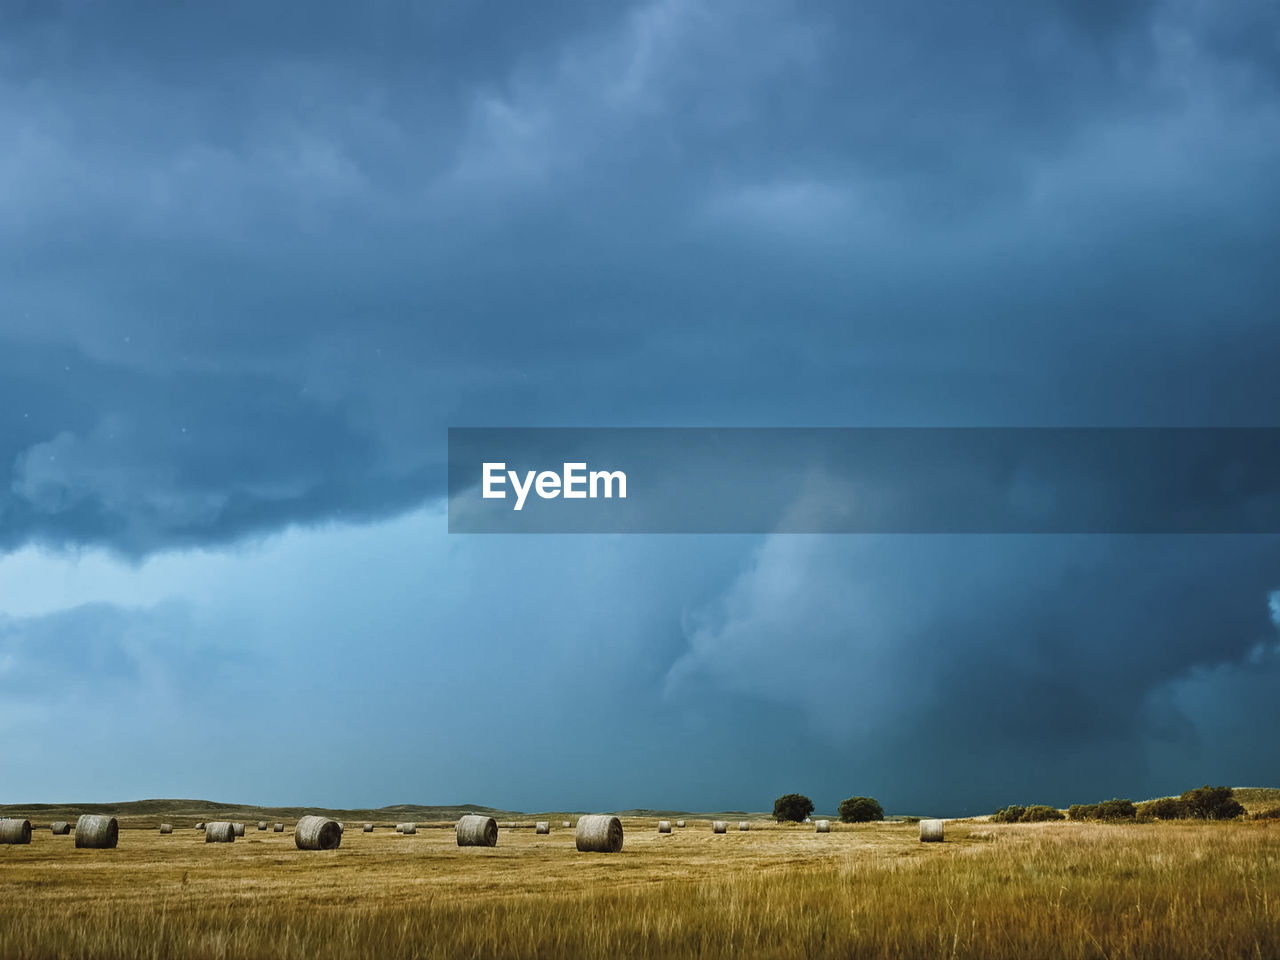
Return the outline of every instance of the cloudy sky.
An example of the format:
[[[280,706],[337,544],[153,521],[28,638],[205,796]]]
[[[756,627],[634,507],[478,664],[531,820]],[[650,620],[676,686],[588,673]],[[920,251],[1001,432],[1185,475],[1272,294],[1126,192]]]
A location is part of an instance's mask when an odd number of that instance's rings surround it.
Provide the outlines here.
[[[775,795],[798,789],[829,810],[847,794],[874,794],[892,811],[959,815],[1017,801],[1056,804],[1177,791],[1206,781],[1275,786],[1280,756],[1280,538],[1256,536],[471,536],[447,534],[444,461],[448,426],[709,425],[1276,426],[1280,400],[1280,10],[1271,0],[997,0],[986,5],[685,0],[631,3],[113,4],[0,2],[0,733],[6,743],[0,802],[164,797],[336,805],[475,802],[528,810],[649,807],[768,809]]]

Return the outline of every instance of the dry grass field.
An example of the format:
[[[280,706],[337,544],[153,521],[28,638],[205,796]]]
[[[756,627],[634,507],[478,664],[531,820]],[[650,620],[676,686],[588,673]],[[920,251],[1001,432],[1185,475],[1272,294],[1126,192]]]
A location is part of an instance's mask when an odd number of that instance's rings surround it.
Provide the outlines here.
[[[750,832],[714,836],[706,819],[660,837],[654,819],[626,819],[626,849],[618,855],[576,853],[572,832],[554,824],[550,836],[536,836],[531,825],[501,830],[498,847],[459,849],[449,824],[404,837],[385,827],[366,835],[352,819],[337,852],[296,851],[291,834],[249,832],[231,845],[207,845],[189,822],[176,823],[173,836],[123,823],[118,850],[75,850],[72,839],[38,829],[30,846],[0,846],[0,953],[1,957],[202,958],[281,956],[290,958],[423,957],[871,956],[1133,958],[1280,957],[1280,822],[1115,825],[1064,823],[1001,826],[977,822],[947,823],[947,843],[920,844],[914,824],[833,825],[832,834],[816,835],[811,827],[754,821]]]

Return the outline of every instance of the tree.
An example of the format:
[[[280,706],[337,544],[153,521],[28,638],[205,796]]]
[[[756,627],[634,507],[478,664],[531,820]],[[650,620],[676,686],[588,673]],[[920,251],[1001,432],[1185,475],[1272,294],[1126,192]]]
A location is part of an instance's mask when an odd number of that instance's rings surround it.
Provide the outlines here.
[[[1064,815],[1056,808],[1045,805],[1030,805],[1023,811],[1019,822],[1028,823],[1059,821],[1065,819]]]
[[[1131,800],[1118,798],[1100,802],[1097,806],[1096,819],[1107,821],[1135,819],[1137,813],[1136,807]]]
[[[775,800],[773,815],[778,822],[788,821],[795,822],[802,822],[812,814],[815,808],[811,799],[806,796],[795,793],[790,793],[780,797]]]
[[[884,820],[884,814],[880,803],[873,798],[867,797],[851,797],[842,801],[839,806],[839,817],[842,822],[851,823],[877,821]]]
[[[1164,820],[1185,819],[1191,815],[1188,804],[1183,798],[1164,797],[1148,801],[1138,805],[1138,813],[1140,817]]]
[[[1207,785],[1184,792],[1180,799],[1186,804],[1189,815],[1194,818],[1217,820],[1234,819],[1245,812],[1241,804],[1233,798],[1233,788],[1225,786],[1212,787]]]
[[[1022,806],[1018,805],[1011,805],[994,813],[991,818],[993,822],[1004,823],[1016,823],[1020,821],[1025,813],[1026,809]]]

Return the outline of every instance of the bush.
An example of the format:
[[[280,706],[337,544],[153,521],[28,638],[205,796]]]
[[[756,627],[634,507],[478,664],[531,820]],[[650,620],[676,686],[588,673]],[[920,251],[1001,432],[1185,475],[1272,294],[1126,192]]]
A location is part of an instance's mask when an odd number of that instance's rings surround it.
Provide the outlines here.
[[[1065,819],[1063,814],[1057,809],[1046,805],[1033,805],[1026,808],[1021,817],[1021,822],[1028,823],[1058,821]]]
[[[991,816],[992,822],[1003,823],[1013,823],[1020,822],[1026,808],[1018,805],[1011,805],[997,811]]]
[[[1127,799],[1114,798],[1097,804],[1097,818],[1106,821],[1134,819],[1137,813],[1136,806],[1132,801]]]
[[[1253,814],[1253,819],[1257,820],[1274,819],[1280,819],[1280,806]]]
[[[777,798],[774,805],[773,815],[778,822],[790,821],[795,822],[802,822],[812,814],[815,808],[813,803],[808,797],[795,793],[790,793]]]
[[[1205,786],[1184,792],[1180,799],[1185,803],[1190,816],[1201,819],[1218,820],[1228,820],[1241,816],[1245,812],[1243,806],[1234,799],[1232,788],[1224,786],[1213,787]]]
[[[1071,820],[1101,820],[1105,821],[1126,820],[1133,820],[1137,815],[1137,809],[1133,803],[1127,799],[1114,798],[1097,804],[1073,805],[1068,808],[1068,815]]]
[[[839,817],[842,822],[851,823],[878,821],[885,819],[881,804],[873,798],[867,797],[851,797],[842,801],[839,806]]]
[[[1138,805],[1138,814],[1141,818],[1148,819],[1152,818],[1164,820],[1187,819],[1190,815],[1188,805],[1182,798],[1166,797],[1152,800]]]

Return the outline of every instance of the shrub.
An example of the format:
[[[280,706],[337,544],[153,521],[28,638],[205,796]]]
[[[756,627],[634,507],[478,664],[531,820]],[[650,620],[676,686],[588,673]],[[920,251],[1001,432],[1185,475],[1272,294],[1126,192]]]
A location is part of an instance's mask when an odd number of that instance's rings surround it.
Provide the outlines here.
[[[1098,820],[1109,821],[1134,819],[1138,813],[1134,804],[1128,799],[1114,798],[1097,804],[1078,804],[1068,807],[1068,815],[1071,820]]]
[[[1272,819],[1280,819],[1280,806],[1253,814],[1253,819],[1257,820]]]
[[[1025,812],[1025,808],[1018,805],[1011,805],[997,811],[991,816],[991,821],[999,823],[1013,823],[1020,822]]]
[[[883,809],[878,801],[869,797],[851,797],[842,801],[839,806],[839,817],[842,822],[851,823],[879,821],[884,819]]]
[[[1106,821],[1134,819],[1137,813],[1136,807],[1132,801],[1127,799],[1114,798],[1097,804],[1097,818]]]
[[[1184,792],[1180,798],[1186,805],[1190,816],[1201,819],[1220,820],[1233,819],[1240,816],[1245,812],[1243,806],[1234,799],[1232,788],[1224,786],[1206,786]]]
[[[1163,820],[1185,819],[1190,816],[1188,805],[1182,798],[1166,797],[1152,800],[1138,805],[1138,815],[1145,819],[1153,818]]]
[[[810,798],[796,793],[790,793],[777,798],[774,805],[773,815],[778,822],[788,821],[795,822],[802,822],[812,814],[815,808]]]
[[[1026,808],[1022,814],[1020,822],[1028,823],[1058,821],[1065,819],[1063,814],[1056,808],[1045,805],[1033,805]]]

